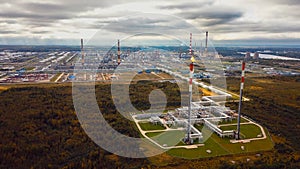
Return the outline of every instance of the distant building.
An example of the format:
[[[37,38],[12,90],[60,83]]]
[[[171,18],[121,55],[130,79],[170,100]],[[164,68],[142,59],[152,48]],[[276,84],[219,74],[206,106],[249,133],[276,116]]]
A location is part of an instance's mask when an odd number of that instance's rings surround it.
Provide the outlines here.
[[[257,52],[255,52],[253,58],[254,59],[259,59],[259,53]]]
[[[250,51],[249,53],[248,51],[245,55],[245,59],[250,59],[251,57]]]

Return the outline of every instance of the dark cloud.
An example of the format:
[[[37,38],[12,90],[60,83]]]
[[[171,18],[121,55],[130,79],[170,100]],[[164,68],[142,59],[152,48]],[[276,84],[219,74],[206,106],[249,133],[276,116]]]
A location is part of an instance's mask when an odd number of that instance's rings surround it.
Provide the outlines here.
[[[59,0],[55,0],[50,3],[44,3],[46,2],[40,3],[33,2],[23,3],[19,3],[18,5],[22,7],[25,10],[27,10],[33,13],[37,13],[39,12],[48,14],[54,12],[63,14],[67,13],[72,14],[76,16],[79,12],[84,12],[98,8],[105,8],[117,5],[134,1],[138,1],[136,0],[107,0],[78,0],[62,0],[64,1]]]
[[[78,0],[66,0],[62,1],[56,0],[49,2],[27,2],[17,0],[10,3],[14,8],[6,8],[3,4],[0,11],[0,18],[9,19],[18,19],[20,24],[23,23],[27,24],[23,26],[37,27],[35,26],[49,26],[54,23],[56,23],[60,20],[65,20],[69,19],[70,20],[74,18],[78,18],[78,17],[81,12],[85,12],[99,8],[104,8],[135,0],[125,1],[127,0],[113,0],[115,1],[107,0],[96,1],[94,0],[84,0],[86,1]]]
[[[105,28],[106,29],[110,31],[117,32],[127,33],[132,34],[130,33],[144,32],[148,32],[154,29],[161,28],[159,29],[166,28],[166,26],[162,25],[158,25],[155,23],[161,22],[163,21],[148,19],[149,18],[144,18],[140,17],[142,18],[128,19],[122,19],[118,21],[114,21],[108,24]]]
[[[45,13],[50,14],[48,13],[56,12],[60,13],[67,9],[68,7],[61,4],[45,3],[36,3],[30,2],[28,3],[21,3],[20,6],[24,9],[33,13]]]
[[[159,6],[160,9],[176,9],[180,11],[181,12],[176,13],[177,16],[187,19],[194,20],[201,20],[202,24],[202,26],[211,26],[226,23],[241,17],[243,16],[243,14],[239,9],[230,7],[224,6],[215,5],[213,0],[209,1],[200,1],[192,3],[185,3],[169,5]]]
[[[0,38],[0,44],[5,45],[78,45],[78,40],[76,39],[54,39],[56,38],[48,39],[42,39],[37,37],[19,36],[17,37],[4,37]]]
[[[32,34],[42,34],[53,33],[51,31],[31,31]]]
[[[236,33],[243,32],[256,32],[275,33],[283,33],[281,32],[290,33],[299,32],[300,28],[300,25],[295,23],[290,23],[274,25],[274,24],[258,22],[231,22],[230,24],[216,25],[217,26],[211,28],[214,32],[219,33],[231,33],[238,32]]]
[[[150,32],[155,29],[164,32],[180,29],[187,29],[188,25],[161,17],[140,17],[115,20],[121,16],[134,15],[130,8],[106,13],[95,13],[92,11],[97,11],[102,9],[135,1],[140,2],[136,0],[88,0],[84,1],[80,0],[57,0],[34,2],[23,1],[19,0],[11,1],[0,0],[1,5],[0,10],[0,24],[5,26],[0,33],[9,35],[14,34],[20,36],[25,32],[38,35],[54,33],[46,30],[52,30],[73,34],[75,33],[66,29],[73,28],[74,30],[85,29],[96,29],[103,28],[108,31],[129,34],[139,32]],[[262,7],[259,3],[259,0],[253,0],[250,2],[241,1],[235,4],[226,3],[214,0],[198,0],[192,1],[175,0],[171,1],[163,1],[171,5],[165,5],[155,6],[165,12],[176,12],[175,15],[182,18],[187,19],[216,33],[259,33],[257,32],[278,34],[287,33],[297,33],[300,29],[298,18],[300,17],[298,10],[300,4],[299,0],[269,0],[262,2],[267,5]],[[250,18],[251,20],[245,20],[249,14],[257,10],[261,11],[257,13],[258,18]],[[244,6],[248,3],[257,3],[256,9],[245,9]],[[19,27],[14,27],[15,23]],[[265,13],[263,8],[267,9]],[[158,1],[152,2],[157,4]]]
[[[7,11],[1,11],[0,13],[0,17],[7,18],[20,18],[37,19],[53,20],[66,19],[71,18],[71,16],[65,15],[63,15],[59,13],[53,13],[49,14],[37,13],[25,12]]]
[[[138,16],[132,16],[127,18],[123,18],[116,21],[111,22],[105,26],[103,28],[109,31],[115,32],[119,32],[129,34],[141,33],[154,32],[152,31],[169,34],[170,32],[174,32],[182,30],[186,30],[191,29],[191,25],[190,25],[183,20],[181,20],[178,18],[170,16],[158,15],[144,15],[146,16],[140,15],[141,16],[137,15]]]
[[[188,2],[180,4],[166,5],[160,6],[156,6],[160,9],[176,9],[185,10],[196,9],[194,8],[200,9],[201,7],[210,6],[214,3],[213,1],[210,0],[201,2],[200,1],[192,3],[188,3]]]
[[[5,19],[7,20],[1,20],[0,23],[9,24],[14,24],[19,23],[15,20],[9,20]]]
[[[214,45],[221,46],[228,44],[231,46],[234,45],[240,46],[245,45],[282,45],[299,45],[300,41],[300,39],[298,38],[249,38],[245,39],[243,38],[239,38],[241,39],[229,40],[214,40]]]
[[[7,30],[5,30],[1,29],[0,32],[0,34],[14,34],[19,33],[17,31]]]
[[[271,1],[274,2],[285,5],[300,5],[300,4],[299,0],[275,0]]]
[[[229,9],[227,10],[221,9],[223,10],[214,10],[193,11],[186,11],[179,13],[178,12],[178,16],[188,19],[196,20],[200,20],[202,26],[212,26],[216,25],[223,24],[230,22],[243,16],[243,14],[242,12]]]

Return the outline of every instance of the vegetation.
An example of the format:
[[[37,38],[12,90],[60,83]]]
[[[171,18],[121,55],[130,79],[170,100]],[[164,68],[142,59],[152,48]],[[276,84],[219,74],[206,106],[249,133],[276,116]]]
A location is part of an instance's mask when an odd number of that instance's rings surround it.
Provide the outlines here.
[[[147,132],[146,134],[145,132],[146,136],[150,137],[154,137],[161,134],[162,133],[164,132]]]
[[[57,79],[62,73],[57,73],[57,74],[53,76],[50,80],[50,82],[55,82]]]
[[[237,124],[237,119],[233,119],[230,121],[223,121],[218,123],[218,125],[229,124]],[[248,120],[242,117],[241,116],[240,122],[243,123],[250,122]]]
[[[244,95],[252,100],[248,102],[243,102],[242,113],[243,114],[255,120],[259,123],[267,127],[272,134],[286,138],[286,144],[292,149],[299,151],[300,149],[300,145],[298,144],[300,137],[299,131],[300,129],[300,115],[299,117],[300,107],[299,103],[300,97],[300,85],[299,87],[300,78],[299,76],[295,77],[288,77],[274,76],[276,77],[252,78],[246,78],[245,82],[245,86]],[[230,90],[236,92],[239,90],[239,79],[231,78],[226,80]],[[228,103],[227,106],[229,106],[233,109],[237,109],[238,103]]]
[[[246,139],[251,138],[255,138],[259,135],[262,135],[261,129],[256,125],[254,124],[242,124],[240,127],[242,137]],[[236,130],[237,126],[235,125],[231,125],[227,126],[221,126],[220,129],[224,131],[229,130]]]
[[[140,122],[139,125],[140,126],[142,130],[146,131],[151,130],[162,130],[167,129],[165,127],[159,124],[156,125],[149,122]]]
[[[30,71],[35,69],[35,67],[25,67],[26,72],[27,71]]]
[[[190,160],[173,157],[168,154],[182,156],[182,152],[192,155],[192,151],[196,151],[196,156],[207,155],[206,149],[198,150],[182,151],[175,149],[163,154],[145,159],[132,159],[117,156],[106,151],[97,146],[83,131],[74,112],[72,100],[72,88],[70,84],[11,85],[0,93],[0,168],[200,168],[300,168],[300,146],[298,142],[300,138],[299,129],[300,120],[299,113],[299,77],[270,77],[268,78],[247,78],[245,84],[245,95],[252,100],[243,104],[242,113],[268,128],[275,144],[273,150],[221,156],[227,151],[232,152],[241,152],[240,145],[235,143],[235,147],[228,148],[224,143],[222,149],[217,149],[219,141],[224,141],[217,136],[211,135],[214,142],[210,142],[211,156],[218,154],[220,157]],[[96,95],[100,109],[108,123],[116,130],[131,137],[140,137],[137,127],[134,123],[126,119],[116,111],[111,97],[109,84],[97,84],[96,89]],[[130,98],[135,107],[142,111],[151,108],[148,99],[149,93],[154,89],[161,88],[166,94],[168,102],[167,109],[175,108],[180,106],[180,93],[175,84],[167,83],[150,83],[146,81],[130,85]],[[232,78],[227,80],[230,91],[238,92],[240,79]],[[255,147],[262,150],[271,148],[266,146],[270,139]],[[237,103],[227,103],[233,109],[237,110]],[[251,149],[251,143],[245,148],[246,152]]]

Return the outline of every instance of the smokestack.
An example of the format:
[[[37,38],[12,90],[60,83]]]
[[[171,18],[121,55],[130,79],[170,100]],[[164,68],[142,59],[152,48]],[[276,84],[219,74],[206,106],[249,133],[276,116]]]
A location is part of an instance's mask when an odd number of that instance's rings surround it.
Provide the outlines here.
[[[245,68],[245,61],[242,61],[242,72],[241,77],[240,92],[240,97],[238,111],[237,129],[236,138],[237,139],[239,140],[240,138],[240,121],[241,115],[242,99],[244,84],[244,82],[245,78],[244,80],[245,70],[244,72]]]
[[[205,54],[207,54],[208,50],[208,31],[206,31],[206,36],[205,49]]]
[[[117,61],[119,66],[121,62],[120,55],[120,41],[118,39],[118,55],[117,53],[118,57],[118,60]]]
[[[190,43],[189,50],[189,54],[192,55],[192,33],[190,33]]]
[[[200,47],[200,53],[202,57],[203,55],[203,48],[202,50],[203,46],[202,41]]]
[[[187,133],[187,137],[185,141],[186,143],[190,144],[192,143],[191,136],[191,110],[192,94],[192,85],[194,69],[194,59],[192,53],[192,33],[190,33],[190,48],[191,62],[189,68],[190,68],[189,79],[189,93],[188,110],[188,122]]]
[[[84,64],[84,54],[83,43],[83,39],[81,39],[81,50],[82,60],[82,64]]]

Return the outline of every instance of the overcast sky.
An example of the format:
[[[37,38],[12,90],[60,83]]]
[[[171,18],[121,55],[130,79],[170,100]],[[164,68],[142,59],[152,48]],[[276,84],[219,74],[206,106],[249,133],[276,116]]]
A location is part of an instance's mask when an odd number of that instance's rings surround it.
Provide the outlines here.
[[[127,36],[131,36],[137,33],[159,32],[163,34],[170,30],[169,34],[174,33],[178,30],[184,30],[190,24],[200,31],[210,31],[210,40],[215,43],[240,43],[249,42],[253,43],[288,44],[300,44],[300,14],[299,10],[300,4],[299,0],[208,0],[194,0],[190,1],[184,0],[79,0],[15,0],[10,2],[6,0],[0,0],[1,4],[0,11],[0,44],[26,44],[30,45],[41,44],[55,44],[78,45],[80,38],[89,39],[93,37],[96,33],[100,31],[103,45],[109,45],[117,38],[123,38]]]

